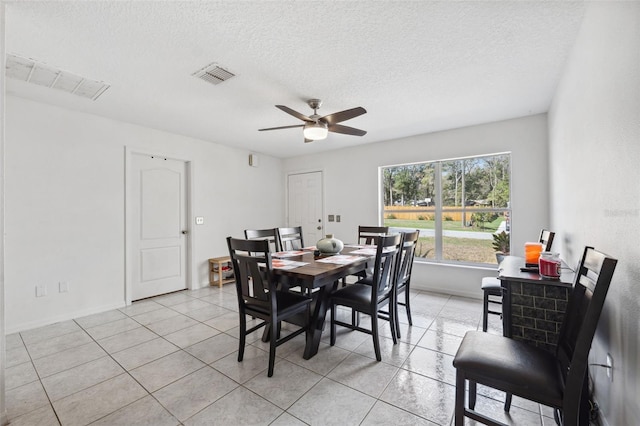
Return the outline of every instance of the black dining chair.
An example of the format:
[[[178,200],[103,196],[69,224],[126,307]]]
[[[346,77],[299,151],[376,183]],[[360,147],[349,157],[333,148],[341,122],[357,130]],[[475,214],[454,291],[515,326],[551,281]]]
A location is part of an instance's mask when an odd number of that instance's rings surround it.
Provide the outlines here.
[[[244,233],[246,239],[251,240],[267,240],[269,243],[269,247],[272,253],[275,252],[281,251],[281,247],[279,241],[276,228],[272,228],[268,229],[245,229]]]
[[[301,226],[296,227],[276,228],[276,231],[280,250],[286,251],[301,250],[304,246],[302,228]]]
[[[386,235],[389,231],[389,226],[358,226],[358,244],[373,245],[377,237]]]
[[[483,315],[482,319],[483,323],[483,331],[487,331],[488,327],[488,315],[502,315],[501,304],[502,306],[502,289],[500,280],[497,277],[494,276],[490,277],[483,277],[481,284],[481,288],[483,292]],[[539,241],[543,246],[543,251],[550,251],[551,249],[555,233],[545,229],[542,229],[540,234]],[[496,254],[498,264],[501,262],[503,255]],[[500,309],[492,310],[490,304],[500,306]]]
[[[396,311],[395,319],[396,327],[396,334],[399,339],[401,337],[398,313],[398,306],[404,306],[405,308],[409,325],[412,326],[412,321],[410,305],[410,287],[412,271],[415,253],[420,233],[421,231],[417,230],[412,232],[402,232],[403,237],[400,255],[398,256],[396,269],[397,279],[394,298],[395,302],[393,306]],[[404,293],[404,301],[401,303],[399,295]]]
[[[502,424],[475,410],[477,383],[553,408],[557,424],[565,425],[589,425],[588,384],[588,358],[591,345],[616,265],[617,260],[590,247],[586,247],[577,271],[564,318],[561,326],[555,354],[521,341],[498,335],[476,331],[466,332],[453,362],[456,373],[455,426],[463,426],[465,416],[487,425],[498,425]],[[468,409],[465,405],[466,382],[469,382]],[[509,412],[511,398],[507,397],[504,409]]]
[[[375,245],[377,238],[388,234],[389,227],[385,226],[359,226],[358,231],[357,244],[362,245]],[[373,271],[372,267],[368,267],[368,268],[350,277],[355,277],[356,281],[367,277],[367,276],[371,277]],[[349,277],[344,277],[342,280],[342,286],[345,286],[350,282],[346,279]],[[350,281],[353,282],[355,278],[351,278]]]
[[[244,351],[247,335],[265,326],[269,327],[269,356],[268,377],[273,375],[276,347],[286,342],[307,330],[311,299],[297,294],[277,289],[277,283],[272,274],[271,257],[268,240],[245,240],[228,237],[227,241],[230,257],[234,267],[240,320],[238,362],[243,360]],[[295,316],[305,321],[304,326],[279,339],[279,323]],[[264,320],[261,323],[247,330],[246,315]]]
[[[302,227],[298,226],[299,227],[281,227],[275,229],[277,238],[278,247],[278,251],[286,251],[301,250],[304,246]],[[288,291],[306,294],[308,296],[318,289],[313,290],[308,288],[304,289],[300,287],[299,283],[294,280],[281,278],[281,282],[284,286],[288,287]]]
[[[376,359],[381,361],[378,327],[378,311],[383,307],[388,305],[394,301],[394,288],[396,281],[395,269],[397,256],[399,256],[402,238],[400,234],[378,237],[376,242],[377,246],[373,274],[372,283],[356,283],[339,289],[331,295],[331,325],[330,346],[335,345],[336,337],[336,325],[366,333],[372,335]],[[356,324],[353,315],[351,323],[342,322],[336,319],[337,306],[344,306],[352,309],[352,312],[361,312],[370,316],[371,320],[371,329],[365,329]],[[396,330],[395,309],[389,309],[390,316],[389,320],[393,342],[397,344]]]
[[[397,275],[393,301],[390,305],[391,309],[395,309],[395,317],[396,334],[399,339],[401,337],[398,310],[398,306],[404,306],[406,310],[409,325],[412,326],[412,321],[410,307],[410,286],[411,276],[414,258],[420,231],[418,230],[411,232],[401,232],[402,238],[401,245],[401,249],[396,261],[395,272]],[[389,310],[380,309],[379,312],[379,317],[388,320],[391,316]],[[372,277],[368,276],[358,281],[362,284],[372,285]],[[400,302],[399,294],[404,293],[404,302]],[[353,320],[357,324],[359,319],[357,317]]]

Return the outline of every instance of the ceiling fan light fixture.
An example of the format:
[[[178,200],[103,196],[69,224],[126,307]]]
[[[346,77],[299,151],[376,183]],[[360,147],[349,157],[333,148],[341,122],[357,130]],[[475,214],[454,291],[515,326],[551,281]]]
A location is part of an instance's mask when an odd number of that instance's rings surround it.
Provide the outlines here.
[[[314,123],[309,123],[304,126],[303,133],[305,138],[311,140],[322,140],[327,138],[328,133],[328,129],[326,124],[321,122]]]

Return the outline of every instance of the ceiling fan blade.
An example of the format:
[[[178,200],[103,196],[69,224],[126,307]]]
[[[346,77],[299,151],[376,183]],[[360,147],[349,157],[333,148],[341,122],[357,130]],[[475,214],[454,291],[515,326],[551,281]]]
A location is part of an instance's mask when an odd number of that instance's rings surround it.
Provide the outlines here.
[[[364,108],[360,107],[356,107],[351,109],[338,112],[322,117],[320,120],[327,122],[327,124],[331,125],[337,123],[351,119],[366,113],[367,112]]]
[[[303,121],[308,122],[314,122],[311,118],[304,115],[290,108],[283,105],[276,105],[276,107],[285,112]]]
[[[338,133],[357,136],[363,136],[367,133],[366,131],[347,126],[337,124],[333,124],[328,126],[328,131]]]
[[[281,130],[279,129],[297,128],[306,126],[303,124],[301,124],[299,125],[283,126],[270,128],[258,129],[258,131]]]

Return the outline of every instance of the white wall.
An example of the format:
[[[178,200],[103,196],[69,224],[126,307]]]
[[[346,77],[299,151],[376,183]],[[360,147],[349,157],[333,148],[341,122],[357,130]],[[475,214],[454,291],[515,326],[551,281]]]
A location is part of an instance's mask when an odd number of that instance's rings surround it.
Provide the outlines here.
[[[591,245],[619,259],[598,331],[590,354],[592,363],[605,363],[607,353],[611,353],[614,362],[613,383],[608,382],[604,368],[590,367],[595,379],[596,399],[609,425],[640,425],[640,298],[638,294],[640,278],[640,2],[591,2],[588,6],[582,28],[566,67],[549,114],[550,132],[550,170],[554,188],[551,206],[552,227],[561,233],[556,237],[561,250],[577,258],[585,245]]]
[[[4,266],[5,262],[4,249],[4,219],[5,215],[4,202],[5,197],[4,186],[4,142],[5,114],[4,95],[0,99],[0,425],[4,425],[6,421],[5,394],[5,368],[6,362],[5,313]],[[5,5],[0,3],[0,58],[5,58]],[[0,94],[4,94],[5,77],[5,73],[1,73],[0,78]],[[4,60],[2,63],[2,68],[4,68]]]
[[[512,252],[516,255],[523,255],[524,242],[537,239],[541,228],[549,226],[548,212],[547,129],[546,114],[533,116],[372,144],[284,160],[284,174],[298,171],[323,170],[325,178],[325,214],[341,214],[341,223],[327,222],[325,217],[326,231],[345,241],[352,241],[356,238],[358,225],[377,225],[379,220],[378,167],[405,163],[445,159],[510,151],[512,155]],[[482,277],[496,272],[487,269],[415,262],[413,272],[412,285],[419,288],[473,297],[481,297],[480,282]]]
[[[6,112],[6,247],[5,260],[7,333],[121,306],[124,302],[125,254],[125,146],[134,150],[167,155],[191,161],[193,166],[193,216],[205,216],[205,225],[192,227],[191,235],[194,240],[193,260],[195,265],[193,288],[208,284],[207,259],[227,253],[225,238],[229,235],[241,236],[244,228],[258,225],[281,226],[284,222],[284,198],[282,184],[281,160],[262,155],[259,168],[248,167],[248,152],[224,146],[8,96]],[[35,287],[39,284],[48,286],[48,296],[35,298]],[[72,291],[58,294],[59,281],[68,281]]]

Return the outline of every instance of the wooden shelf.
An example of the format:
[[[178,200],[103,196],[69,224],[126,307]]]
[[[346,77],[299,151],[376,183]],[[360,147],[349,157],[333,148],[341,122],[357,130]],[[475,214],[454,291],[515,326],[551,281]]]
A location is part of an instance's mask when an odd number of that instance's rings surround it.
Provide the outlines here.
[[[223,257],[210,258],[209,261],[210,281],[210,285],[218,284],[220,288],[225,284],[230,283],[235,281],[235,277],[224,278],[222,268],[231,262],[230,257],[228,256],[221,256]]]

